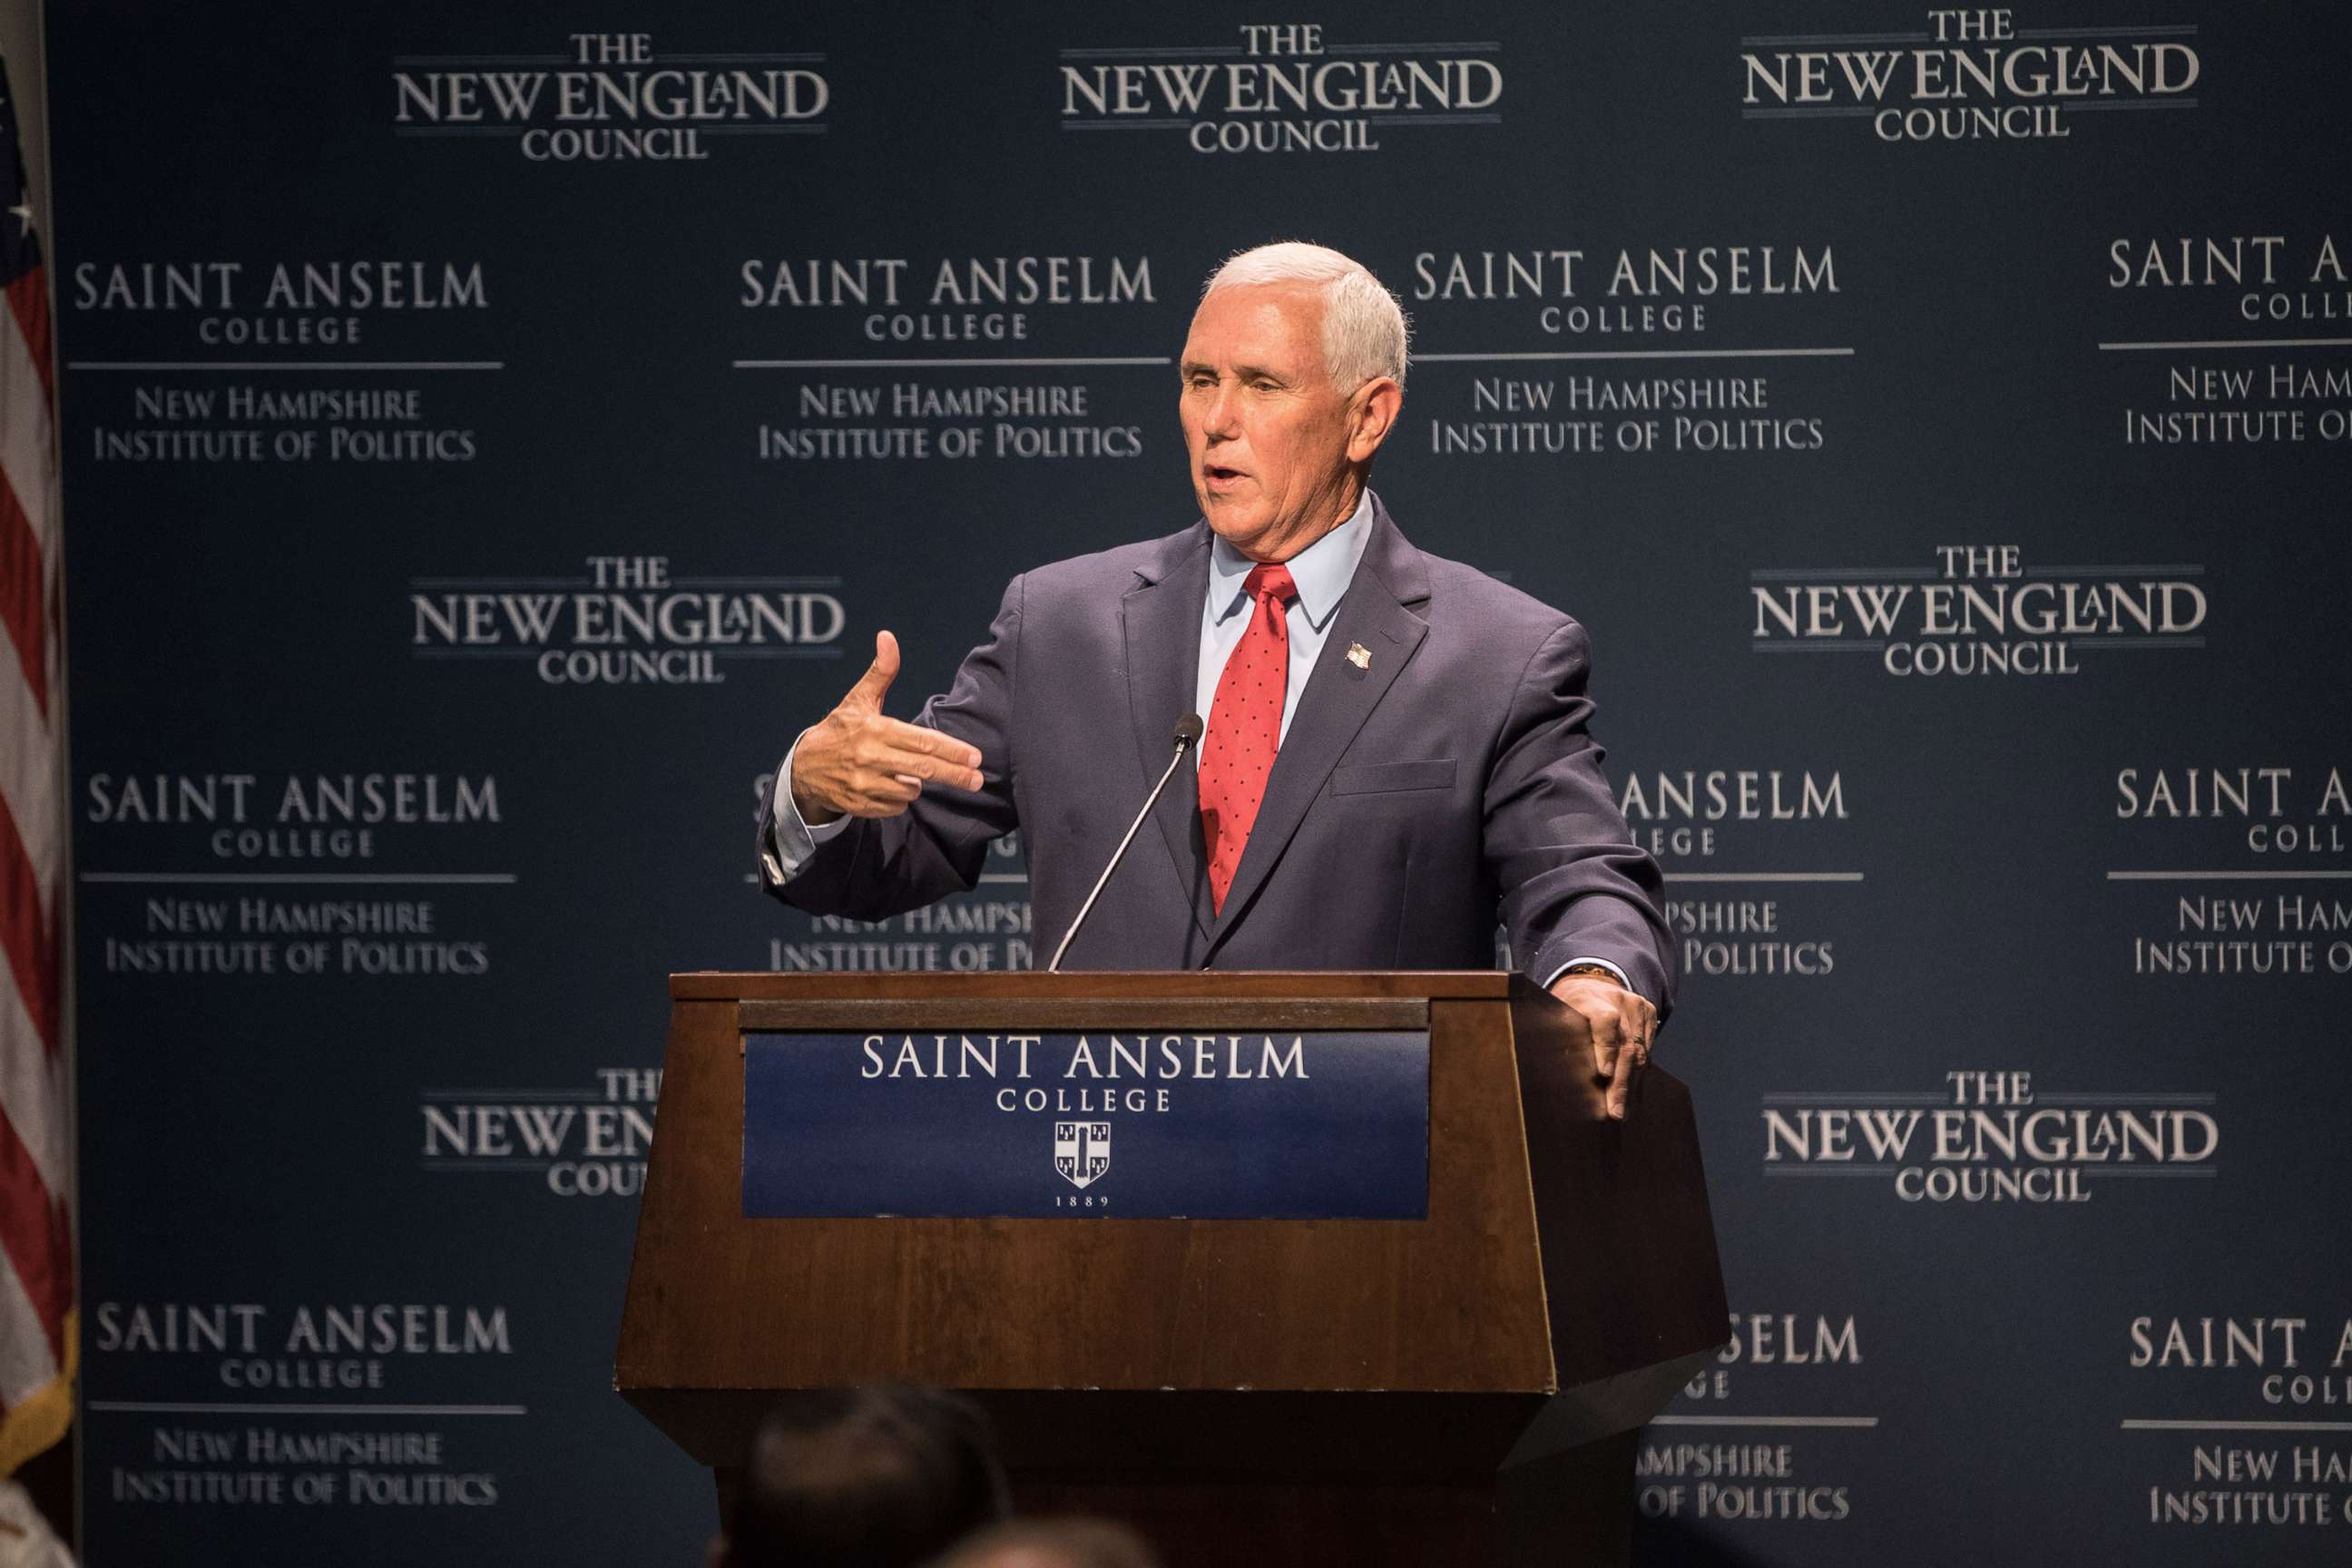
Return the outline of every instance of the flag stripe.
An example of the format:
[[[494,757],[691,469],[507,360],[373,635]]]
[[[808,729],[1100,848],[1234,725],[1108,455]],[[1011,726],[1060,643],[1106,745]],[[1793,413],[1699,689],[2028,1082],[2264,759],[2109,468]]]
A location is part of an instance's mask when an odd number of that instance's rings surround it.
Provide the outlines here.
[[[53,474],[52,405],[45,378],[45,346],[37,348],[15,312],[0,316],[0,468],[16,492],[42,555],[54,565],[56,526],[50,480]],[[24,281],[8,286],[13,298]]]
[[[38,1310],[14,1270],[0,1268],[0,1389],[9,1409],[29,1398],[55,1375],[59,1362]]]
[[[0,945],[4,945],[16,990],[46,1051],[55,1051],[58,1042],[58,969],[56,962],[54,920],[41,906],[37,882],[9,810],[0,802]],[[63,1115],[61,1104],[54,1113]]]
[[[55,408],[52,358],[51,319],[49,314],[46,267],[36,267],[6,286],[10,311],[26,346],[42,391],[44,407]]]
[[[48,713],[47,586],[43,553],[28,516],[19,502],[14,484],[0,479],[0,625],[4,625],[40,713]],[[6,409],[0,406],[0,419],[5,419]]]
[[[56,881],[62,866],[64,818],[58,758],[45,717],[39,713],[29,687],[17,669],[0,658],[0,733],[8,742],[0,746],[0,804],[13,818],[33,870],[45,919],[52,918],[56,908]]]
[[[0,1118],[0,1249],[11,1267],[0,1275],[11,1274],[32,1308],[49,1353],[49,1366],[38,1369],[35,1383],[45,1380],[64,1359],[63,1330],[72,1288],[71,1249],[65,1207],[44,1185],[12,1123]],[[0,1398],[21,1398],[30,1389],[17,1387],[12,1376]]]
[[[16,1129],[45,1188],[51,1195],[67,1192],[70,1179],[70,1127],[55,1110],[66,1105],[65,1064],[62,1053],[44,1050],[30,1016],[14,986],[0,983],[0,1114]]]

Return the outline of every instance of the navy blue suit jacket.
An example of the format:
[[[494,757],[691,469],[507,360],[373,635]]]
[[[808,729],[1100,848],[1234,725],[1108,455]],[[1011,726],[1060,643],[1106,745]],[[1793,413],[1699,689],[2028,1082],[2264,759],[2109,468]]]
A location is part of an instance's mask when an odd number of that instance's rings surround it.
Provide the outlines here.
[[[1370,539],[1293,717],[1222,913],[1210,900],[1193,766],[1181,766],[1071,948],[1065,967],[1097,969],[1491,969],[1497,922],[1508,929],[1514,963],[1539,981],[1573,957],[1606,958],[1665,1012],[1675,978],[1657,866],[1630,840],[1589,730],[1587,636],[1573,619],[1471,568],[1416,550],[1376,504]],[[1193,705],[1212,533],[1199,522],[1181,532],[1041,567],[1013,580],[986,640],[917,719],[978,747],[989,784],[977,794],[932,785],[902,816],[855,822],[787,882],[761,871],[767,891],[808,912],[876,921],[975,885],[992,839],[1022,829],[1038,963],[1050,954],[1171,754],[1172,727]],[[1346,658],[1352,644],[1370,651],[1363,668]]]

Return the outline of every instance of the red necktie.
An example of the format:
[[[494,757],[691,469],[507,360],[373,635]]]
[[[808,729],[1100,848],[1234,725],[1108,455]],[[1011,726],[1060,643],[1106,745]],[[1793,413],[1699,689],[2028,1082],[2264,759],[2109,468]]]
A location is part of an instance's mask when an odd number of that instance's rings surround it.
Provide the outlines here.
[[[1249,573],[1244,586],[1252,600],[1249,624],[1221,673],[1205,733],[1198,775],[1199,796],[1214,908],[1220,914],[1258,810],[1279,744],[1288,665],[1286,606],[1298,594],[1287,567],[1262,563]]]

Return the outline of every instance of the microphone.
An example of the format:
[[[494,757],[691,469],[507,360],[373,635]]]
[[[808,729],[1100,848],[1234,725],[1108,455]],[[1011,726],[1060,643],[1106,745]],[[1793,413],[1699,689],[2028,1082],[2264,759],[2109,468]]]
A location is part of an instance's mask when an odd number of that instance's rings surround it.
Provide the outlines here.
[[[1199,715],[1189,713],[1175,723],[1171,737],[1173,751],[1170,762],[1109,859],[1055,951],[1046,972],[1057,973],[1063,957],[1143,823],[1151,811],[1180,762],[1202,736],[1205,726]]]

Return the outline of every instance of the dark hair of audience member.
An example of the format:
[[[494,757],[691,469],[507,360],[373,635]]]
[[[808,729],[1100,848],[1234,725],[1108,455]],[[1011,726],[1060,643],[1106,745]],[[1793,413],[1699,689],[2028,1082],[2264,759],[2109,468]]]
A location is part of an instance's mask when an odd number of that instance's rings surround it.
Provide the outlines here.
[[[785,1396],[764,1417],[747,1457],[735,1509],[714,1560],[731,1568],[901,1568],[935,1557],[974,1529],[1007,1516],[1010,1494],[985,1415],[971,1401],[938,1391],[903,1387],[806,1391]]]
[[[1158,1568],[1158,1559],[1139,1535],[1124,1525],[1097,1519],[1069,1518],[1054,1520],[1015,1521],[996,1524],[974,1533],[940,1561],[934,1568]]]

